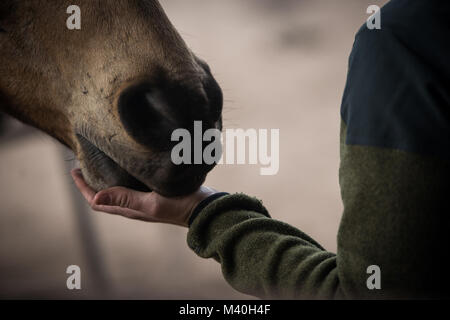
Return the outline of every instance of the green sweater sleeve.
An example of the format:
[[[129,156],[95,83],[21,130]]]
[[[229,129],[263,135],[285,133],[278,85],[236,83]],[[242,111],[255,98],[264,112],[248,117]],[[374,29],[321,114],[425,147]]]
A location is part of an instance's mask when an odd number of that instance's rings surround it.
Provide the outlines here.
[[[315,241],[299,230],[285,223],[270,218],[269,214],[260,201],[243,194],[234,194],[225,196],[209,204],[193,222],[188,233],[188,245],[200,256],[204,258],[213,258],[220,262],[225,279],[237,290],[244,293],[264,298],[292,298],[320,296],[326,298],[333,298],[340,295],[335,254],[327,252]]]

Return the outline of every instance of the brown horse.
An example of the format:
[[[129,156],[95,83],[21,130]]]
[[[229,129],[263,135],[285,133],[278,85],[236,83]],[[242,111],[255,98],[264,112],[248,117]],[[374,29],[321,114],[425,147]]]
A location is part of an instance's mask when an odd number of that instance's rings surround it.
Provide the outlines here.
[[[164,195],[171,196],[191,192],[199,186],[212,166],[202,165],[174,165],[170,158],[172,131],[177,128],[193,129],[194,120],[203,121],[203,129],[221,128],[222,94],[207,65],[190,51],[156,0],[75,0],[81,11],[81,30],[69,30],[65,23],[69,16],[65,10],[75,1],[55,0],[0,0],[0,109],[24,122],[42,130],[72,149],[79,160],[85,179],[96,190],[118,185],[144,190],[154,190]]]

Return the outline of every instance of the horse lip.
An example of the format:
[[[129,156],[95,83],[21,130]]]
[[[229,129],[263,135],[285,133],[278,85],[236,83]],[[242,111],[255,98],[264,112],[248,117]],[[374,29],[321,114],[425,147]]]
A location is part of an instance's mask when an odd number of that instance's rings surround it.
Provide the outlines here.
[[[202,185],[206,178],[206,174],[198,174],[193,177],[190,177],[179,180],[166,181],[163,185],[157,186],[147,180],[143,181],[130,173],[115,161],[109,155],[90,140],[83,135],[77,133],[76,136],[85,155],[85,163],[89,170],[95,170],[100,173],[101,176],[111,178],[107,187],[122,186],[144,192],[154,191],[166,197],[173,197],[186,195],[195,191]]]
[[[89,170],[94,170],[103,177],[105,181],[110,187],[119,185],[146,192],[152,191],[153,188],[144,183],[129,173],[126,169],[122,167],[107,154],[90,140],[83,135],[79,134],[75,134],[80,144],[82,150],[85,156],[84,161]]]

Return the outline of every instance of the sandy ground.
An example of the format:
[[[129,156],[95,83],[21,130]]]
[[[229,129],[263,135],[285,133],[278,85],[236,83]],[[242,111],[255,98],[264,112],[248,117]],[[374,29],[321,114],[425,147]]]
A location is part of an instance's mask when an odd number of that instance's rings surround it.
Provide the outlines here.
[[[217,79],[224,91],[226,101],[224,115],[226,128],[280,129],[280,170],[276,176],[261,176],[257,165],[220,165],[208,176],[207,185],[230,192],[244,192],[262,199],[274,218],[290,223],[312,236],[328,250],[336,251],[336,236],[342,211],[338,181],[340,103],[345,82],[347,61],[355,33],[367,17],[366,10],[369,4],[381,5],[387,1],[344,0],[285,1],[277,0],[169,0],[161,2],[172,21],[195,53],[209,62]],[[4,138],[0,140],[0,292],[0,298],[157,298],[186,298],[231,299],[248,297],[235,291],[225,282],[215,261],[198,258],[186,245],[186,230],[171,226],[147,224],[99,213],[83,214],[68,174],[71,162],[66,152],[50,138],[33,131],[27,138]],[[82,291],[69,291],[66,287],[66,267],[72,264],[80,265],[82,272]],[[92,227],[91,232],[80,230],[80,223]]]

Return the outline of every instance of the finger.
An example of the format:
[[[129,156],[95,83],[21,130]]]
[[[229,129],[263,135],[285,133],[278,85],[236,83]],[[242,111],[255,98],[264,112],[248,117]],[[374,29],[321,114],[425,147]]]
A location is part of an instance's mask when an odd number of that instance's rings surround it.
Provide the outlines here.
[[[93,210],[107,213],[109,214],[122,216],[126,218],[146,221],[151,222],[157,222],[159,221],[151,217],[145,215],[141,212],[136,210],[131,209],[117,206],[99,205],[94,204],[92,207]]]
[[[142,199],[145,197],[146,193],[141,192],[130,189],[123,187],[115,187],[106,189],[99,192],[95,195],[93,200],[92,205],[114,206],[124,208],[140,211],[142,204]]]
[[[91,204],[93,200],[96,193],[85,181],[81,171],[81,169],[72,169],[71,172],[72,177],[77,187],[80,191],[86,200]]]

